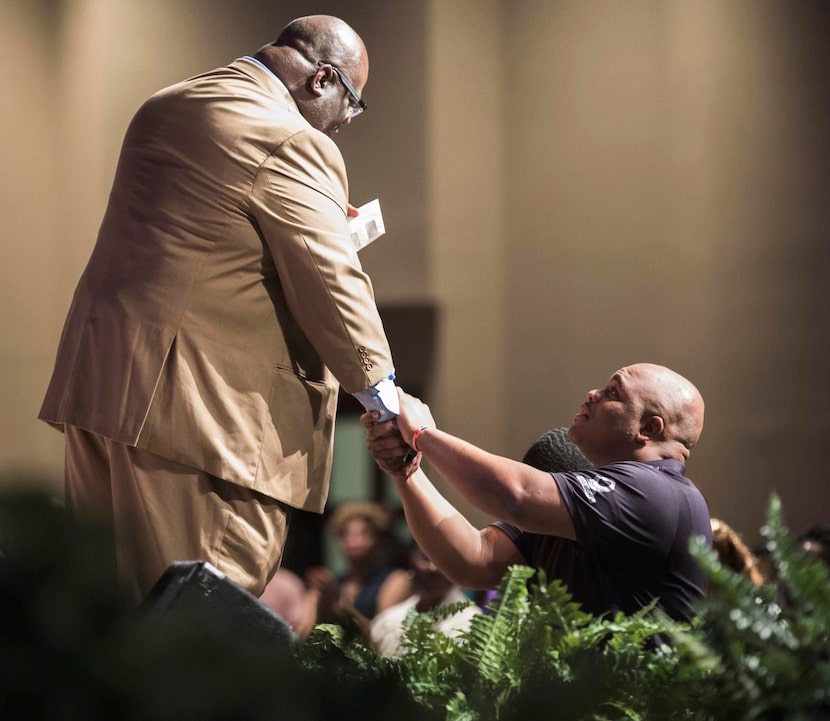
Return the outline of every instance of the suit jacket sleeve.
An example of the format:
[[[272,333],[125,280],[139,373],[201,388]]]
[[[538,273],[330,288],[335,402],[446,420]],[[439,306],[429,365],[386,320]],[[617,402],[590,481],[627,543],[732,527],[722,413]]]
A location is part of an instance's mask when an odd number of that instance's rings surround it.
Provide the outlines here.
[[[394,372],[390,351],[376,306],[371,281],[362,269],[354,246],[347,233],[347,179],[342,157],[332,141],[316,130],[308,129],[295,133],[281,144],[258,171],[252,193],[252,213],[272,256],[289,309],[323,361],[347,392],[353,393],[371,386]]]

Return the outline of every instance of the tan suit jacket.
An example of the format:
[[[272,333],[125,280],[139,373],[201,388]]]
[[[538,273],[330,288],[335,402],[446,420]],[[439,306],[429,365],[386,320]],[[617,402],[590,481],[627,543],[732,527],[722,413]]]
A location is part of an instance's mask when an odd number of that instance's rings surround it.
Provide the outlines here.
[[[395,371],[370,284],[346,231],[347,179],[342,157],[332,140],[307,124],[284,85],[273,74],[247,57],[158,92],[141,107],[127,130],[109,202],[92,255],[75,292],[59,346],[55,368],[39,417],[54,424],[71,424],[207,472],[300,508],[321,512],[327,496],[338,382],[350,393],[368,388]]]

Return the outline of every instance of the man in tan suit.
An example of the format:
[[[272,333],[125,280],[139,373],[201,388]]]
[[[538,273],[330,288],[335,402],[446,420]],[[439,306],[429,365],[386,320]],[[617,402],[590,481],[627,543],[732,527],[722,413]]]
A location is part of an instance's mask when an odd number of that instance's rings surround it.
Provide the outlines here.
[[[328,16],[308,16],[289,23],[274,43],[230,64],[159,91],[138,110],[126,134],[106,213],[92,255],[75,292],[40,418],[59,427],[66,435],[66,504],[72,515],[100,514],[115,526],[117,575],[140,599],[174,560],[206,560],[257,596],[279,565],[292,507],[321,513],[327,497],[338,385],[389,418],[397,411],[393,364],[371,287],[347,232],[348,194],[344,160],[330,137],[366,108],[360,96],[368,76],[368,57],[362,40],[344,21]]]

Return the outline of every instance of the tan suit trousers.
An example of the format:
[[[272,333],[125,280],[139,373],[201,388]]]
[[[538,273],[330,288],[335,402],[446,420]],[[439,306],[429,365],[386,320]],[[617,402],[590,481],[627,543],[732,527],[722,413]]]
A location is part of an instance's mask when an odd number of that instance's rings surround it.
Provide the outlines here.
[[[139,602],[174,561],[207,561],[237,584],[258,597],[279,566],[289,525],[290,507],[256,492],[228,482],[204,472],[181,465],[144,450],[107,439],[67,424],[64,428],[66,439],[66,507],[72,517],[81,522],[86,518],[112,525],[115,541],[115,565],[118,579]]]

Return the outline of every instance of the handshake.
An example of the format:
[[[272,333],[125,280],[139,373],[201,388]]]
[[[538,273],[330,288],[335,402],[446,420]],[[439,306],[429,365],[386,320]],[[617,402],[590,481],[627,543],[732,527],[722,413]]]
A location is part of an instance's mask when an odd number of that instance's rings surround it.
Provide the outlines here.
[[[361,416],[361,422],[367,431],[367,446],[375,461],[382,470],[396,480],[404,480],[417,471],[420,466],[421,454],[418,448],[418,438],[426,431],[435,429],[435,423],[429,408],[425,403],[397,388],[400,404],[399,414],[393,419],[386,421],[378,421],[379,413],[375,411],[368,411]]]

